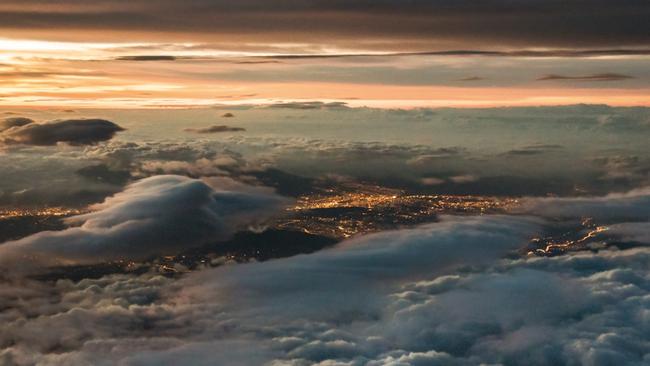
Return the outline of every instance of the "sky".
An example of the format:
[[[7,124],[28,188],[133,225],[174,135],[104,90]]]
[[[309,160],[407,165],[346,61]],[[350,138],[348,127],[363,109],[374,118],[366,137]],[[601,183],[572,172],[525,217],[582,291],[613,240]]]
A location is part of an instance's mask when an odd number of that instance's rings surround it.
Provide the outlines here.
[[[29,1],[0,3],[0,106],[137,108],[210,106],[221,104],[254,104],[301,100],[344,101],[352,105],[389,108],[560,105],[583,103],[621,106],[648,105],[650,86],[647,65],[650,54],[647,5],[643,0],[598,1],[514,1],[510,0],[466,1],[268,1],[254,0],[237,2],[197,0],[182,1]]]
[[[147,366],[152,365],[297,366],[529,366],[650,365],[650,4],[645,0],[69,0],[1,0],[0,5],[0,366]]]

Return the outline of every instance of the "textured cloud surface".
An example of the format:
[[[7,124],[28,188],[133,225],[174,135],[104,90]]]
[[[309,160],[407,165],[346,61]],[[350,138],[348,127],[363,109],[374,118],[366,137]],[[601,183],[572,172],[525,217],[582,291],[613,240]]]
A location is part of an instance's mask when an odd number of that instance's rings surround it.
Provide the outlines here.
[[[116,133],[125,130],[111,121],[99,119],[82,119],[55,121],[40,124],[34,123],[25,123],[29,120],[13,118],[9,120],[5,120],[5,125],[13,123],[13,127],[2,130],[0,134],[0,141],[9,144],[16,144],[39,145],[43,146],[52,145],[62,142],[74,145],[88,145],[103,141],[110,140]]]
[[[282,206],[284,200],[267,191],[240,186],[232,190],[215,190],[205,182],[180,176],[166,175],[144,179],[130,185],[124,191],[106,199],[103,203],[92,206],[89,213],[68,218],[67,222],[73,226],[65,230],[56,232],[44,232],[15,241],[0,245],[0,257],[3,264],[9,267],[16,258],[25,257],[48,264],[95,263],[109,260],[128,259],[139,259],[158,254],[169,254],[214,240],[224,239],[237,230],[258,222],[262,222]]]
[[[45,232],[0,245],[4,273],[0,273],[0,364],[37,365],[324,365],[646,365],[650,360],[650,328],[648,316],[650,292],[648,232],[650,191],[640,188],[622,193],[575,197],[520,198],[521,208],[506,215],[441,216],[439,222],[412,228],[354,237],[324,251],[284,259],[236,264],[165,277],[154,271],[80,280],[37,281],[21,275],[18,267],[72,263],[91,263],[169,253],[224,236],[277,212],[283,201],[265,189],[242,186],[224,177],[264,180],[262,167],[269,166],[316,179],[334,171],[337,182],[358,182],[377,170],[382,177],[427,178],[428,187],[439,192],[449,186],[485,188],[495,171],[543,180],[539,196],[551,191],[547,183],[565,174],[585,176],[604,185],[603,192],[625,191],[623,180],[635,187],[648,186],[645,135],[648,114],[645,109],[620,111],[593,106],[563,109],[553,117],[547,108],[522,112],[418,110],[406,111],[366,111],[374,117],[364,124],[354,108],[337,112],[315,109],[325,114],[315,130],[304,127],[315,123],[299,120],[305,109],[265,108],[263,113],[283,113],[276,123],[251,124],[260,110],[237,110],[237,122],[248,129],[246,134],[203,138],[179,133],[179,125],[163,119],[144,127],[134,124],[115,141],[83,148],[9,146],[0,166],[5,169],[7,197],[14,197],[21,182],[10,182],[24,166],[46,166],[42,189],[53,189],[46,177],[65,177],[86,166],[78,179],[121,177],[115,184],[128,186],[91,209],[91,213],[72,218],[63,232]],[[556,233],[561,240],[592,234],[573,227],[587,217],[604,229],[591,237],[588,249],[551,257],[521,256],[532,241]],[[194,124],[183,127],[207,126],[215,119],[212,110]],[[136,140],[148,131],[155,137],[175,135],[162,142]],[[152,176],[165,172],[203,178]],[[72,167],[64,170],[53,163],[64,161]],[[138,120],[136,112],[120,121]],[[127,185],[135,177],[148,177]],[[502,180],[491,184],[503,188]],[[607,185],[614,178],[620,185]]]
[[[257,365],[475,365],[479,364],[540,365],[575,364],[603,365],[618,364],[642,365],[649,360],[650,342],[647,313],[650,279],[647,273],[650,250],[644,247],[623,251],[584,252],[556,258],[499,259],[537,230],[536,220],[508,217],[484,217],[471,219],[451,218],[415,229],[377,234],[351,240],[331,250],[277,261],[228,266],[191,274],[179,281],[150,274],[139,276],[115,276],[75,283],[60,281],[51,287],[36,283],[3,284],[2,307],[16,310],[2,313],[6,326],[0,340],[4,348],[0,359],[9,364],[97,364],[152,365],[164,363],[203,365]]]

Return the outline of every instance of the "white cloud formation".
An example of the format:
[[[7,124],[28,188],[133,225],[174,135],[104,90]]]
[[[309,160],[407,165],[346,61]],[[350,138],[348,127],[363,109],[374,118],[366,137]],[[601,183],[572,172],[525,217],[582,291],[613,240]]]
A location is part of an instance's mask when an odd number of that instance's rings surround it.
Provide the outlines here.
[[[467,365],[490,364],[521,365],[643,365],[650,362],[650,274],[650,246],[630,249],[575,252],[555,257],[514,257],[507,254],[525,244],[529,236],[538,234],[545,220],[519,216],[481,216],[477,217],[443,217],[441,222],[415,228],[374,234],[348,240],[334,248],[307,255],[259,263],[226,266],[191,273],[178,280],[147,274],[139,276],[123,275],[84,280],[77,283],[63,280],[51,285],[22,279],[0,284],[0,315],[5,326],[0,334],[0,364],[110,365],[204,364],[243,365]],[[573,200],[549,199],[575,209],[574,214],[581,216],[584,208],[602,213],[613,207],[625,207],[638,214],[633,220],[641,220],[645,211],[634,209],[645,204],[646,196],[638,193],[580,200],[580,211]],[[553,213],[546,203],[539,214]],[[636,223],[623,221],[613,225],[626,225]],[[111,215],[101,216],[101,220],[110,220]],[[621,215],[605,216],[609,221]]]
[[[228,266],[196,273],[178,281],[147,275],[138,277],[116,276],[78,282],[59,281],[52,290],[43,285],[21,285],[36,293],[32,298],[15,295],[4,299],[3,308],[13,308],[11,313],[2,313],[8,327],[0,343],[6,346],[2,356],[11,361],[37,359],[40,363],[79,364],[113,363],[121,359],[126,365],[154,364],[166,359],[188,364],[207,357],[218,348],[224,351],[214,359],[224,360],[224,364],[246,364],[257,357],[267,361],[289,357],[299,362],[325,361],[331,358],[351,359],[365,353],[372,355],[388,346],[382,339],[359,340],[352,330],[345,329],[350,323],[361,322],[366,333],[392,304],[391,291],[414,278],[448,272],[457,268],[487,265],[531,235],[538,227],[534,220],[504,217],[449,218],[442,222],[414,229],[371,235],[349,241],[336,248],[311,255],[261,263]],[[226,347],[233,342],[257,351],[252,354],[241,352],[241,347]],[[49,314],[29,320],[30,312]],[[112,220],[113,215],[106,213],[97,220]],[[58,294],[55,303],[46,301],[53,294]],[[55,329],[59,331],[38,333],[38,329]],[[5,291],[13,294],[15,286]]]
[[[65,219],[72,226],[62,231],[43,232],[0,245],[0,265],[12,267],[27,260],[49,264],[73,264],[92,263],[125,259],[142,259],[153,255],[172,254],[186,248],[224,239],[236,231],[249,225],[261,223],[277,212],[286,203],[284,199],[265,189],[250,187],[230,182],[228,189],[221,189],[210,186],[210,181],[171,175],[163,175],[143,179],[127,186],[125,190],[108,198],[102,203],[91,206],[91,212]]]

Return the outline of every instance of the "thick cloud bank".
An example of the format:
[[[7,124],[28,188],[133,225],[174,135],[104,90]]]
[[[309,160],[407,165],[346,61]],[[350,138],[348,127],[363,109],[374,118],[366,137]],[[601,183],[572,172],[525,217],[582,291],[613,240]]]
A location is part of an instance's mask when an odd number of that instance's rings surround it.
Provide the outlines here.
[[[227,266],[191,274],[179,281],[153,275],[108,277],[74,283],[59,280],[53,288],[28,282],[3,286],[2,308],[15,309],[1,314],[6,325],[0,339],[0,360],[8,364],[127,365],[185,364],[200,365],[455,365],[501,364],[510,365],[645,365],[650,359],[650,329],[647,315],[650,281],[647,271],[650,260],[650,250],[644,248],[622,251],[586,252],[551,258],[499,259],[537,230],[536,220],[508,217],[484,217],[476,218],[446,218],[441,222],[414,229],[376,234],[351,240],[336,248],[311,255],[261,263]]]
[[[64,264],[95,263],[109,260],[130,259],[141,259],[151,255],[172,253],[210,241],[224,239],[237,230],[264,220],[276,212],[284,202],[282,198],[265,190],[257,190],[251,187],[232,185],[231,190],[218,190],[203,181],[180,176],[164,175],[143,179],[130,185],[124,191],[106,199],[103,203],[91,206],[92,212],[67,219],[68,223],[75,226],[56,232],[44,232],[0,245],[0,259],[5,264],[21,257],[52,264]]]
[[[649,41],[645,22],[650,12],[644,0],[621,0],[614,2],[602,0],[527,1],[488,0],[477,1],[421,0],[406,1],[392,0],[319,1],[313,0],[298,1],[278,0],[274,1],[248,0],[236,3],[212,0],[162,1],[131,0],[128,7],[120,0],[107,0],[83,2],[76,0],[61,0],[47,6],[48,13],[37,7],[43,3],[36,0],[5,0],[0,11],[0,19],[5,30],[20,34],[46,29],[50,38],[64,33],[69,40],[71,30],[79,31],[75,38],[96,41],[96,37],[122,41],[125,33],[134,40],[142,39],[144,34],[150,38],[159,33],[168,39],[173,38],[194,42],[198,39],[222,39],[226,35],[237,35],[232,42],[237,44],[252,42],[283,43],[290,39],[295,43],[335,43],[344,40],[355,40],[358,50],[378,42],[380,45],[394,43],[394,48],[412,50],[420,43],[424,44],[414,49],[438,49],[443,46],[463,50],[480,45],[479,49],[485,49],[495,45],[503,48],[539,48],[552,46],[568,48],[590,45],[600,47],[631,48],[646,47]]]
[[[73,145],[88,145],[109,140],[118,132],[125,130],[113,122],[101,119],[81,119],[54,121],[40,124],[38,123],[29,123],[28,119],[19,119],[15,118],[10,121],[5,120],[4,125],[9,127],[0,131],[0,140],[7,144],[20,144],[44,146],[55,145],[61,142]]]
[[[5,325],[0,335],[0,363],[14,365],[148,365],[171,364],[212,365],[365,365],[369,366],[388,365],[647,365],[650,361],[650,246],[638,246],[631,249],[572,252],[558,257],[522,257],[510,255],[540,233],[547,221],[529,216],[442,217],[440,222],[412,228],[352,238],[329,250],[273,261],[226,266],[194,272],[178,280],[152,274],[111,276],[73,283],[64,279],[51,285],[24,279],[0,283],[0,310],[0,320]],[[648,219],[644,208],[648,195],[640,192],[579,200],[589,212],[613,212],[603,217],[628,234],[642,234]],[[538,214],[528,205],[528,215],[554,216],[551,206],[577,207],[574,199],[536,199]],[[118,211],[109,210],[86,220],[109,225]],[[159,176],[162,181],[173,180],[169,187],[198,185],[196,180]],[[630,211],[623,221],[613,208],[623,205]],[[166,194],[165,204],[154,201],[157,209],[179,201]],[[129,206],[130,218],[140,217],[137,204]],[[113,198],[110,207],[119,207],[119,195]],[[130,192],[137,197],[152,190]],[[582,216],[585,210],[577,210],[570,215]]]
[[[237,292],[236,307],[252,309],[258,314],[264,307],[265,317],[292,316],[305,313],[331,320],[338,319],[346,313],[354,313],[363,309],[369,317],[380,301],[376,296],[400,281],[426,274],[442,273],[458,266],[471,266],[491,263],[509,251],[518,247],[538,230],[537,222],[531,219],[494,216],[487,218],[461,218],[447,217],[442,222],[423,226],[418,228],[373,234],[346,241],[334,249],[307,256],[300,256],[281,261],[275,261],[263,266],[242,266],[213,273],[206,271],[204,285],[193,293],[198,295]],[[290,296],[293,300],[287,304],[286,296]],[[259,303],[260,298],[266,298],[263,304]],[[218,277],[218,281],[210,280]]]

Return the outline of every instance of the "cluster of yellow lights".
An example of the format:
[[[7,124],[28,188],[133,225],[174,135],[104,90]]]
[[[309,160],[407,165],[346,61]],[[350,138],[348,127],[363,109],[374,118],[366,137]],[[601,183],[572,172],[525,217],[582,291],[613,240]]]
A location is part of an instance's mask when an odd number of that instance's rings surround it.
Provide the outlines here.
[[[579,249],[583,244],[587,243],[590,239],[594,238],[599,234],[607,231],[610,229],[606,226],[598,226],[594,228],[589,230],[586,235],[578,239],[574,240],[569,240],[561,242],[553,242],[546,245],[543,249],[539,249],[536,251],[532,251],[528,252],[529,255],[540,254],[553,254],[559,252],[564,252],[571,249]],[[541,239],[536,239],[533,241],[541,241]]]
[[[373,232],[389,228],[393,225],[397,226],[421,223],[430,221],[438,214],[477,214],[506,212],[510,207],[518,204],[517,199],[466,195],[413,195],[397,190],[374,186],[359,185],[350,189],[340,190],[332,189],[318,195],[301,197],[289,211],[294,213],[291,217],[280,220],[276,225],[281,228],[297,228],[307,233],[346,238],[361,233]],[[343,211],[335,216],[314,214],[309,211],[325,209],[361,209],[365,211]]]
[[[5,209],[0,209],[0,219],[4,219],[18,217],[37,216],[35,217],[56,216],[66,216],[79,214],[84,212],[78,209],[59,207],[45,207],[43,208],[37,208]]]
[[[432,211],[441,211],[452,210],[457,211],[480,212],[491,210],[503,210],[518,203],[518,199],[463,195],[410,195],[399,193],[350,192],[328,196],[301,197],[296,204],[291,210],[296,211],[318,209],[341,208],[352,208],[356,207],[370,209],[382,206],[400,206],[414,204],[419,202],[429,204]]]

